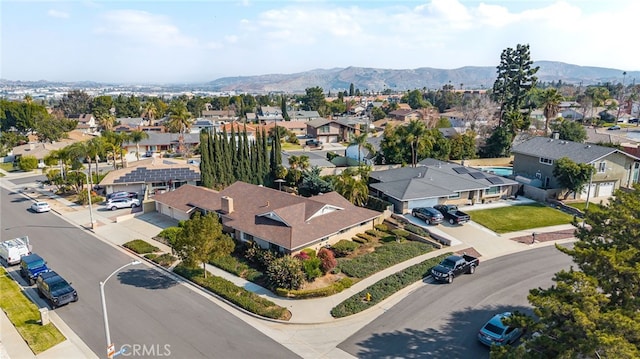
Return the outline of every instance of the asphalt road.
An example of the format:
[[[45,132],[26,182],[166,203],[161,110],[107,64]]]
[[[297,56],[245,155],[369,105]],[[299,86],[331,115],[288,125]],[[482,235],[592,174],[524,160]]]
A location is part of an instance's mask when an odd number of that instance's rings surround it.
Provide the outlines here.
[[[142,264],[127,268],[112,277],[105,286],[111,337],[118,350],[123,344],[153,346],[158,353],[177,358],[288,358],[298,356],[201,295],[178,283],[154,268]],[[51,268],[70,281],[79,294],[79,301],[56,309],[57,313],[99,357],[105,357],[106,343],[100,297],[99,283],[116,269],[132,260],[129,256],[92,236],[87,232],[71,225],[53,213],[36,214],[27,210],[32,202],[20,194],[1,189],[1,240],[28,235],[34,251],[46,259]],[[30,289],[33,298],[37,298],[35,287]],[[38,298],[40,307],[47,305]]]
[[[489,358],[489,349],[478,342],[476,335],[481,326],[496,313],[517,310],[531,313],[531,309],[526,297],[530,288],[547,287],[553,283],[551,279],[554,273],[562,269],[568,269],[572,262],[570,258],[551,246],[519,253],[494,259],[480,264],[475,274],[458,277],[452,284],[430,283],[416,290],[409,296],[340,344],[339,348],[359,358]]]

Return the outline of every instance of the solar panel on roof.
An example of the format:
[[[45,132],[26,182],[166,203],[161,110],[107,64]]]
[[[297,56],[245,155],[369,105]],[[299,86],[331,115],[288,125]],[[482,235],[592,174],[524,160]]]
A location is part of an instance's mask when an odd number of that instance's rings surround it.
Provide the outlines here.
[[[470,172],[468,168],[464,167],[456,167],[452,168],[456,173],[461,174],[465,174]]]
[[[500,177],[495,176],[493,177],[487,177],[487,179],[490,183],[495,184],[500,184],[505,183],[503,179]]]
[[[475,179],[480,179],[485,178],[487,177],[485,173],[478,171],[476,172],[469,172],[470,175]]]

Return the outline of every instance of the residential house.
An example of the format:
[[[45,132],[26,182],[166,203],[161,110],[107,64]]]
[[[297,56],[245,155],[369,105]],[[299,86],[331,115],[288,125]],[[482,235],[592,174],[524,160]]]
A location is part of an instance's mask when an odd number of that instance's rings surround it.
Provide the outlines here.
[[[335,143],[339,142],[343,138],[340,138],[341,132],[341,126],[339,123],[323,118],[319,118],[307,122],[307,134],[309,137],[316,138],[320,141],[324,143]]]
[[[383,221],[382,213],[355,206],[335,192],[327,193],[309,198],[294,195],[273,189],[241,182],[236,182],[219,192],[190,185],[183,186],[174,191],[155,196],[156,208],[158,212],[177,219],[188,219],[194,211],[217,213],[221,220],[224,231],[228,233],[236,240],[242,242],[254,242],[264,249],[268,248],[281,253],[293,255],[306,248],[320,249],[344,239],[348,240],[357,234],[369,229],[374,229],[374,225]]]
[[[240,118],[235,114],[235,110],[231,108],[227,110],[203,110],[201,118],[212,120],[229,122],[236,121]]]
[[[139,130],[142,126],[145,126],[149,124],[147,120],[144,118],[140,117],[130,118],[132,117],[128,117],[124,118],[118,118],[116,119],[116,123],[122,126],[126,126],[135,130]]]
[[[279,121],[271,120],[263,120],[264,129],[268,132],[272,128],[275,126],[283,127],[297,136],[307,136],[307,121],[285,121],[277,120]]]
[[[200,170],[198,165],[189,163],[185,160],[156,158],[151,158],[138,161],[129,167],[110,171],[100,182],[100,186],[104,187],[107,194],[114,192],[122,191],[135,192],[142,196],[152,196],[159,193],[174,190],[186,184],[195,185],[200,181]]]
[[[76,129],[84,133],[91,134],[95,134],[98,130],[98,124],[96,118],[91,114],[81,114],[76,118],[72,118],[78,121]]]
[[[400,109],[389,112],[388,116],[394,119],[406,122],[408,122],[412,120],[417,120],[421,119],[421,114],[418,110],[406,109]]]
[[[290,120],[295,121],[310,121],[316,119],[320,119],[322,118],[318,112],[316,111],[294,110],[288,110],[287,113],[289,116]]]
[[[283,115],[281,109],[276,107],[268,106],[262,106],[259,113],[257,114],[257,118],[259,122],[274,121],[284,121]]]
[[[514,156],[513,165],[513,173],[518,181],[526,184],[525,196],[528,188],[539,199],[544,199],[556,197],[565,190],[560,185],[553,173],[555,161],[561,158],[565,157],[577,163],[594,165],[596,172],[591,179],[591,186],[586,186],[583,192],[577,195],[580,198],[606,198],[611,196],[615,190],[622,187],[629,188],[639,181],[640,175],[640,158],[615,148],[575,142],[545,137],[534,137],[530,139],[513,146],[512,151]]]
[[[395,213],[410,213],[413,208],[422,207],[428,207],[438,204],[469,204],[493,202],[516,194],[519,185],[516,181],[477,169],[454,163],[445,162],[432,159],[424,159],[415,167],[405,167],[371,172],[369,185],[371,194],[393,204]]]
[[[139,147],[141,156],[153,153],[171,153],[178,152],[182,136],[182,143],[187,148],[194,148],[200,143],[199,134],[185,133],[187,134],[159,132],[146,131],[148,138],[143,139],[137,144],[133,142],[125,142],[122,147],[129,155],[135,155]]]

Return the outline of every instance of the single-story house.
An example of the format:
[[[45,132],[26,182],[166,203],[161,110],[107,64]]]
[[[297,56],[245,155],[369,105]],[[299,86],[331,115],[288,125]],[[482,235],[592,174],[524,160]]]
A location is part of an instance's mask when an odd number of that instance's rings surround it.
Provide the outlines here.
[[[277,124],[277,126],[286,128],[289,131],[293,133],[297,136],[305,136],[307,133],[307,121],[302,121],[298,120],[294,121],[287,121],[279,120],[277,121],[273,119],[266,120],[262,120],[261,122],[264,126],[264,128],[267,132]]]
[[[355,206],[334,191],[309,198],[294,195],[273,189],[241,182],[236,182],[219,192],[201,187],[186,185],[172,191],[155,196],[156,208],[158,212],[179,220],[187,219],[196,211],[217,213],[223,225],[223,230],[231,235],[235,240],[243,242],[253,241],[263,248],[269,248],[280,253],[295,254],[306,248],[312,248],[316,250],[344,239],[350,239],[358,233],[374,228],[374,225],[383,221],[382,213]]]
[[[186,184],[196,185],[200,180],[200,170],[198,164],[189,164],[186,160],[155,158],[151,158],[135,162],[133,166],[111,171],[100,181],[99,185],[102,186],[107,194],[114,192],[121,191],[135,192],[141,195],[153,195],[178,188]]]
[[[180,136],[183,136],[183,143],[188,148],[192,148],[200,143],[199,134],[187,133],[183,135],[176,133],[146,131],[148,138],[143,139],[138,144],[131,142],[125,142],[122,147],[130,154],[135,154],[138,147],[140,150],[140,155],[142,156],[147,153],[177,152],[180,142]]]
[[[516,194],[519,186],[518,182],[505,177],[501,177],[478,169],[457,164],[430,159],[424,159],[415,167],[405,167],[371,172],[369,185],[371,194],[393,204],[395,213],[409,213],[413,208],[422,207],[430,207],[437,204],[456,204],[463,205],[496,201]]]
[[[552,197],[557,195],[563,190],[553,174],[555,160],[566,157],[576,163],[591,164],[597,169],[591,180],[591,187],[585,186],[583,193],[579,194],[580,198],[594,198],[611,196],[615,190],[621,187],[629,188],[640,181],[640,158],[634,156],[616,148],[600,146],[593,144],[575,142],[546,137],[534,137],[516,145],[511,149],[514,155],[513,164],[513,173],[518,180],[531,186],[549,190],[547,194]]]

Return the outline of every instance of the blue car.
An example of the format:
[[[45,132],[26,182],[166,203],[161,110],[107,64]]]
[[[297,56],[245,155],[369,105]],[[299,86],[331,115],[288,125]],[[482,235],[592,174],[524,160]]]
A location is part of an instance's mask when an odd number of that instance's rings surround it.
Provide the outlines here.
[[[502,320],[512,315],[512,312],[505,312],[494,315],[480,330],[478,334],[478,340],[482,343],[488,346],[496,345],[499,346],[508,345],[514,343],[523,334],[523,330],[520,328],[510,327],[504,324]]]

